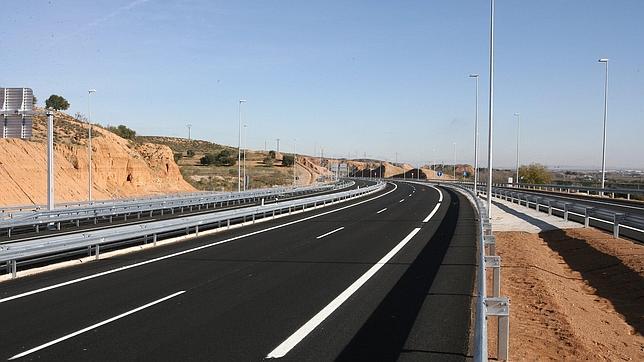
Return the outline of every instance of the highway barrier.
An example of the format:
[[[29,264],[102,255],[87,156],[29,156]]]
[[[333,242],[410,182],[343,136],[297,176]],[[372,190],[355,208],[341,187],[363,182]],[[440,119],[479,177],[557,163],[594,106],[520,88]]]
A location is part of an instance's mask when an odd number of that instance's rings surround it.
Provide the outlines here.
[[[150,243],[156,244],[160,238],[193,234],[197,236],[205,230],[230,229],[231,225],[253,223],[260,220],[269,220],[299,212],[315,209],[337,203],[346,201],[382,190],[387,185],[383,181],[371,186],[298,199],[283,201],[256,206],[149,222],[135,225],[117,226],[110,228],[48,237],[0,245],[0,262],[5,264],[6,271],[15,279],[18,266],[33,264],[55,259],[59,259],[63,256],[85,253],[98,259],[101,251],[107,247],[119,247],[124,244],[141,243],[145,244]]]

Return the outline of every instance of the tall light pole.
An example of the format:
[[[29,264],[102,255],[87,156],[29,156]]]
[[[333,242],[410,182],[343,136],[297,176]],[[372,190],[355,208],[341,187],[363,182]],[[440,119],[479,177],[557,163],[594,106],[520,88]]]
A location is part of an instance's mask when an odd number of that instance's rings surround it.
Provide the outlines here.
[[[295,188],[296,184],[296,166],[297,148],[297,141],[298,140],[294,139],[294,146],[293,165],[293,185]]]
[[[241,105],[247,101],[243,99],[242,99],[238,101],[240,102],[238,107],[239,113],[238,121],[239,119],[238,140],[238,192],[242,191],[241,190],[241,117]]]
[[[603,133],[602,156],[601,184],[602,194],[605,187],[605,175],[606,171],[605,167],[606,159],[606,147],[607,125],[607,103],[608,81],[608,65],[609,59],[603,58],[597,61],[605,64],[605,71],[604,94],[604,105],[603,128]]]
[[[453,177],[455,181],[456,179],[456,164],[457,160],[456,149],[456,142],[453,143],[454,155],[453,172]]]
[[[88,122],[89,126],[88,131],[88,171],[89,175],[88,184],[88,200],[91,204],[92,198],[92,129],[93,127],[91,121],[91,104],[90,100],[91,98],[91,94],[96,92],[95,88],[88,90]]]
[[[490,25],[489,48],[489,97],[488,118],[489,122],[488,129],[488,175],[486,199],[487,203],[488,218],[491,220],[492,214],[491,208],[492,182],[493,177],[492,166],[493,127],[494,83],[494,27],[495,5],[495,0],[490,0]]]
[[[245,123],[243,126],[244,131],[243,140],[244,138],[243,155],[243,189],[245,192],[247,187],[246,168],[246,158],[247,138],[247,126]]]
[[[516,153],[516,179],[515,183],[518,187],[519,182],[520,184],[519,174],[520,160],[519,156],[520,142],[520,113],[514,113],[514,116],[517,117],[517,132]]]
[[[475,79],[476,87],[475,110],[475,129],[474,136],[475,140],[474,145],[474,194],[477,195],[478,179],[478,150],[479,128],[478,121],[479,105],[478,101],[479,99],[479,74],[470,74],[469,77]]]
[[[192,124],[186,124],[186,126],[188,130],[188,139],[190,142],[191,138],[191,132]]]
[[[49,108],[46,113],[48,122],[47,125],[47,140],[48,138],[47,147],[47,169],[48,173],[47,184],[47,209],[50,211],[54,209],[54,162],[53,139],[53,118],[54,112]]]

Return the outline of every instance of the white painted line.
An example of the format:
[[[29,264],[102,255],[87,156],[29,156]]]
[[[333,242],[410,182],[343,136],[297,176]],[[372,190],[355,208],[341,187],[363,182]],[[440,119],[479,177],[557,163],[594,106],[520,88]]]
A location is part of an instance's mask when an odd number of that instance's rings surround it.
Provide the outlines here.
[[[393,192],[397,189],[397,185],[393,184],[394,188],[386,193],[349,205],[343,207],[289,222],[284,224],[274,226],[264,229],[233,237],[220,241],[185,250],[156,258],[136,263],[74,279],[45,287],[33,290],[12,296],[0,299],[0,303],[2,303],[13,300],[54,289],[107,275],[164,260],[219,245],[227,243],[241,239],[288,226],[340,211],[352,207],[383,197]]]
[[[385,208],[381,209],[381,210],[377,212],[377,214],[381,213],[387,210],[387,208]]]
[[[411,193],[407,196],[410,197],[412,196],[412,193]]]
[[[12,360],[20,358],[38,351],[79,335],[112,322],[160,303],[184,293],[186,291],[180,291],[175,293],[154,301],[121,314],[98,323],[92,325],[82,329],[46,343],[23,352],[13,356],[8,360]]]
[[[398,202],[401,203],[405,201],[405,199],[402,199]]]
[[[439,194],[439,199],[438,201],[439,203],[443,201],[443,194],[441,190],[436,187],[432,185],[427,185],[430,187],[436,190]]]
[[[375,264],[365,273],[333,300],[301,327],[266,356],[266,358],[279,358],[283,357],[329,316],[360,288],[405,246],[420,230],[420,228],[415,228],[400,242],[380,260]]]
[[[341,227],[336,229],[321,235],[317,237],[316,238],[316,239],[320,239],[332,234],[341,230],[345,228],[343,227]]]
[[[434,215],[440,207],[441,203],[437,203],[433,210],[430,213],[423,221],[423,223],[427,223]]]

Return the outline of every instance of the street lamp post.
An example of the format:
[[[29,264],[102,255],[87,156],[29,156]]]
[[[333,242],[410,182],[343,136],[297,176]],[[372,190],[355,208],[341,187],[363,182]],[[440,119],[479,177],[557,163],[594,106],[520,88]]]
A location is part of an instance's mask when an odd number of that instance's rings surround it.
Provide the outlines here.
[[[603,190],[605,187],[605,175],[606,171],[605,167],[606,159],[606,147],[607,125],[607,103],[608,81],[608,65],[609,59],[603,58],[597,61],[605,64],[605,71],[604,94],[604,105],[603,128],[603,133],[602,156],[601,184],[602,192],[603,197]]]
[[[456,149],[456,142],[453,143],[454,152],[454,156],[453,171],[453,179],[456,180],[456,164],[457,160]]]
[[[478,173],[478,150],[479,128],[478,121],[479,106],[478,102],[479,98],[479,74],[470,74],[469,77],[475,79],[476,87],[475,110],[475,129],[474,136],[475,140],[474,145],[475,150],[474,151],[474,194],[477,195],[478,179],[479,174]]]
[[[188,139],[190,142],[191,138],[191,132],[192,124],[186,124],[186,126],[188,130]]]
[[[489,122],[488,129],[488,177],[486,195],[488,217],[491,221],[492,213],[491,207],[492,191],[492,182],[493,178],[492,163],[493,135],[493,131],[494,81],[494,27],[495,5],[495,0],[490,0],[490,25],[489,48],[489,97],[488,118]],[[487,355],[487,350],[485,350],[485,355]]]
[[[241,107],[242,103],[246,102],[246,100],[242,99],[239,102],[238,111],[239,109],[238,126],[238,192],[242,191],[241,190],[241,136]]]
[[[243,126],[244,131],[243,140],[244,138],[243,155],[243,189],[245,192],[247,188],[246,167],[246,158],[247,138],[247,126],[245,123]]]
[[[295,188],[296,184],[296,166],[297,148],[297,141],[298,140],[294,139],[294,146],[293,165],[293,185]]]
[[[50,109],[48,109],[46,114],[47,114],[47,167],[48,174],[47,181],[47,209],[50,211],[54,209],[54,171],[54,161],[53,138],[53,118],[54,112]]]
[[[89,126],[88,131],[88,172],[89,176],[88,183],[88,200],[91,204],[92,200],[92,129],[93,127],[91,121],[91,104],[90,100],[91,98],[91,94],[96,92],[95,88],[88,90],[88,122]]]
[[[515,183],[518,187],[519,182],[520,184],[519,174],[520,160],[519,156],[520,144],[520,113],[514,113],[514,116],[517,117],[517,132],[516,153],[516,179]]]

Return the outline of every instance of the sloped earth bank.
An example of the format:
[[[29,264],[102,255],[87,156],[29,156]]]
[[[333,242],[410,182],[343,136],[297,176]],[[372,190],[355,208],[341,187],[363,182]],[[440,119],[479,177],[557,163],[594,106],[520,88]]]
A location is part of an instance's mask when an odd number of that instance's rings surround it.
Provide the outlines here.
[[[613,239],[611,235],[592,229],[579,229],[557,230],[533,234],[522,232],[497,232],[497,253],[502,257],[502,295],[510,296],[510,360],[611,360],[644,361],[644,250],[644,246],[622,239]],[[489,327],[491,341],[490,356],[496,356],[495,336],[497,326],[492,318]]]

